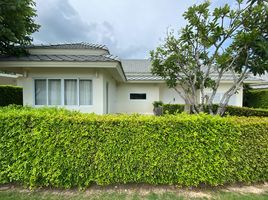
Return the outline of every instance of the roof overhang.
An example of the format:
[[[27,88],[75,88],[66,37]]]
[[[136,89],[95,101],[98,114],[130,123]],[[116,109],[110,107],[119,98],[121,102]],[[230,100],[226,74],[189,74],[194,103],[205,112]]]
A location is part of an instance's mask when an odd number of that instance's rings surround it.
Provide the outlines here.
[[[101,62],[78,62],[74,61],[70,62],[66,61],[62,61],[58,62],[54,61],[24,61],[1,61],[0,64],[0,70],[3,70],[14,73],[23,74],[25,70],[25,69],[36,68],[84,68],[105,69],[109,70],[109,71],[117,81],[123,82],[126,81],[126,77],[122,68],[121,63],[117,61]]]

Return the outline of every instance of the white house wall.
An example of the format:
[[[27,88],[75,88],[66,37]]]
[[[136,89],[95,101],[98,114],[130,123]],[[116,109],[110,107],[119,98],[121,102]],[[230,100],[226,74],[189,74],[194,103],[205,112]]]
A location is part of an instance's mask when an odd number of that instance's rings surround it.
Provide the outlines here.
[[[15,85],[13,86],[17,85],[17,80],[15,78],[3,77],[0,76],[0,85]]]
[[[34,79],[45,78],[68,79],[74,79],[78,78],[85,79],[92,79],[92,90],[93,94],[92,105],[86,106],[57,106],[60,107],[64,107],[71,110],[77,110],[83,112],[100,114],[104,114],[103,98],[103,75],[100,73],[96,73],[96,70],[86,69],[81,69],[67,68],[63,70],[58,68],[40,68],[36,69],[27,69],[27,78],[21,76],[18,80],[18,86],[23,86],[23,101],[24,105],[34,106]]]
[[[118,112],[116,110],[117,90],[117,85],[115,80],[109,73],[105,72],[103,72],[103,97],[104,95],[103,101],[104,109],[104,113],[114,113]],[[106,85],[108,82],[108,110],[107,108],[106,97],[107,99],[106,92]]]
[[[150,83],[119,83],[117,87],[117,112],[120,113],[133,113],[148,114],[152,114],[153,112],[153,107],[152,103],[159,100],[159,88],[158,84]],[[144,100],[130,100],[130,93],[146,93],[146,99]]]
[[[184,101],[174,89],[172,89],[168,88],[166,84],[164,82],[163,84],[159,84],[160,94],[160,99],[163,103],[168,104],[182,104],[186,103]]]
[[[243,105],[243,87],[241,87],[236,94],[232,96],[229,102],[229,105],[237,106],[242,107]],[[215,97],[215,98],[219,97],[220,99],[226,91],[231,87],[233,83],[229,83],[225,82],[226,83],[220,83],[219,87],[217,91],[217,97]],[[210,94],[211,92],[212,91],[207,89],[206,88],[205,93]],[[217,103],[219,102],[214,102]]]
[[[43,78],[72,79],[76,78],[91,79],[93,88],[93,104],[89,106],[58,106],[60,107],[64,107],[68,109],[81,111],[82,112],[101,114],[107,113],[106,104],[106,83],[109,83],[108,113],[130,113],[153,114],[153,107],[152,102],[160,100],[167,104],[183,104],[184,102],[182,98],[177,94],[175,90],[168,88],[165,83],[140,83],[118,82],[111,76],[111,74],[104,70],[98,70],[82,68],[78,68],[74,70],[74,68],[51,68],[28,68],[26,73],[27,77],[22,77],[18,78],[17,85],[23,87],[23,99],[24,105],[34,106],[34,79]],[[233,101],[229,104],[237,106],[242,106],[243,91],[242,87],[237,94],[233,97]],[[130,93],[146,93],[146,100],[130,100]],[[231,83],[221,83],[221,84],[218,90],[218,94],[222,94],[230,88]],[[206,94],[212,91],[206,90]]]

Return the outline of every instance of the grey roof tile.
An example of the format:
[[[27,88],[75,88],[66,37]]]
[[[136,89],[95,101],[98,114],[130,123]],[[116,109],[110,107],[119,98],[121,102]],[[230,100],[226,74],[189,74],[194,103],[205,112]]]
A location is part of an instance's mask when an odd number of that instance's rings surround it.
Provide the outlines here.
[[[63,61],[72,62],[102,62],[121,61],[116,57],[108,55],[64,55],[30,55],[28,56],[19,57],[11,56],[0,56],[0,61],[44,61],[52,61],[59,62]]]
[[[99,49],[108,51],[108,48],[104,45],[94,44],[82,42],[81,43],[77,43],[61,44],[49,44],[31,45],[30,45],[25,48],[34,49],[40,49],[38,48],[47,49]]]
[[[150,60],[144,59],[136,60],[134,59],[124,60],[125,59],[121,60],[122,66],[125,72],[128,73],[150,73],[151,71],[151,64]]]
[[[163,81],[165,80],[161,77],[150,74],[134,74],[126,73],[127,80],[130,81]],[[247,81],[263,81],[263,80],[257,77],[253,76],[249,76],[246,80]],[[222,77],[222,80],[227,81],[232,81],[233,79],[232,75],[229,75],[227,74]],[[212,74],[212,79],[216,79],[217,78],[216,74],[214,77]]]
[[[152,66],[150,60],[144,60],[146,59],[141,60],[121,60],[122,66],[125,72],[128,81],[164,81],[164,79],[158,76],[153,75],[151,72],[151,68]],[[251,75],[245,80],[248,81],[261,81],[263,80],[258,77]],[[233,80],[233,76],[230,74],[226,73],[223,77],[223,80],[227,81],[231,81]],[[216,79],[217,77],[216,75],[212,75],[212,78]]]

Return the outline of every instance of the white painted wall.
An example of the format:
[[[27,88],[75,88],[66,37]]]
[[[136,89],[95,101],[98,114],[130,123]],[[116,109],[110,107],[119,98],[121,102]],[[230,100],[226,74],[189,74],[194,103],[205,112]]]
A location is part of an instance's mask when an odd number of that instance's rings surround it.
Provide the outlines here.
[[[119,113],[132,113],[149,114],[153,114],[153,107],[152,103],[159,100],[159,86],[158,84],[150,83],[119,83],[117,87],[117,101],[116,105],[118,114]],[[146,93],[147,99],[145,100],[130,100],[130,93]]]
[[[174,90],[167,87],[165,83],[130,83],[122,82],[120,83],[115,81],[111,74],[104,70],[99,70],[97,74],[95,69],[79,68],[63,68],[28,68],[28,77],[19,77],[16,84],[23,87],[23,99],[24,105],[34,106],[34,79],[43,78],[74,79],[72,78],[90,79],[92,80],[93,88],[93,105],[87,106],[58,106],[68,108],[66,109],[76,110],[89,113],[93,112],[99,114],[106,114],[106,83],[109,83],[108,113],[130,113],[153,114],[153,102],[161,100],[165,103],[176,104],[183,104],[184,102]],[[243,90],[242,87],[230,103],[229,105],[242,106]],[[146,100],[130,100],[130,93],[146,93]],[[223,94],[231,85],[231,83],[221,83],[218,92],[219,94]],[[212,91],[206,90],[206,94]]]
[[[186,103],[184,101],[174,89],[172,89],[168,88],[166,84],[164,82],[163,84],[159,84],[160,94],[160,100],[163,101],[164,104],[182,104]]]
[[[17,85],[17,81],[16,78],[14,78],[4,77],[0,76],[0,85],[15,85],[13,86]]]
[[[63,69],[55,68],[42,68],[34,69],[32,68],[27,70],[28,74],[27,78],[21,77],[18,80],[18,86],[23,86],[23,101],[24,105],[34,106],[34,78],[47,78],[70,79],[78,78],[85,79],[91,79],[93,86],[93,101],[92,105],[86,106],[58,106],[60,107],[64,107],[71,110],[77,110],[83,112],[91,113],[93,112],[99,114],[104,114],[103,98],[103,74],[98,72],[96,76],[96,71],[92,69],[81,69],[67,68]]]
[[[103,101],[104,109],[104,113],[107,113],[107,104],[106,97],[107,99],[106,92],[106,85],[108,82],[108,113],[114,113],[118,112],[116,110],[117,90],[117,84],[114,78],[110,74],[106,72],[102,72],[103,74],[103,97],[104,95]]]
[[[237,94],[233,95],[230,100],[229,103],[229,105],[237,106],[242,107],[243,105],[243,87],[242,87],[238,90]],[[227,83],[221,83],[218,89],[217,94],[215,98],[221,98],[226,91],[231,87],[233,83],[229,83],[225,82]],[[206,89],[205,92],[206,93],[211,93],[211,90]],[[219,102],[214,102],[217,103]]]

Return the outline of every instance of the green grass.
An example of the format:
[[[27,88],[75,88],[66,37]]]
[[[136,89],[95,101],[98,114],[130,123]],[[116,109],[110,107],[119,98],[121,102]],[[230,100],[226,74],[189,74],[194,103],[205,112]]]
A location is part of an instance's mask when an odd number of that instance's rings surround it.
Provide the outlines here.
[[[146,195],[143,195],[135,193],[127,194],[129,193],[109,192],[102,192],[90,195],[89,193],[85,192],[80,192],[62,193],[60,192],[56,193],[47,191],[35,192],[36,191],[30,192],[18,190],[8,190],[6,191],[0,191],[0,199],[3,200],[171,200],[206,199],[208,198],[190,198],[181,194],[169,192],[166,192],[162,194],[151,193]],[[268,193],[260,194],[242,194],[231,192],[224,192],[218,191],[216,192],[209,192],[211,199],[220,200],[268,200]]]
[[[218,193],[217,193],[213,195],[213,199],[226,200],[267,200],[268,198],[268,193],[260,194],[256,195],[258,194],[243,194],[243,195],[238,193],[230,192],[220,192]]]

